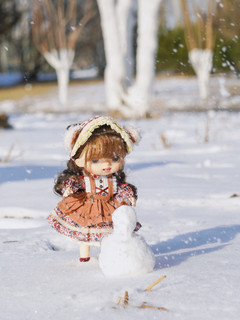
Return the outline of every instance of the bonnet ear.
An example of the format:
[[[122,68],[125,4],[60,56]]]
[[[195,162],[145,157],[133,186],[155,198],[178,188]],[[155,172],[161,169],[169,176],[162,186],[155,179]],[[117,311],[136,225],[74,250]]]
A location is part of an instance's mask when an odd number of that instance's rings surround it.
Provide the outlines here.
[[[64,145],[67,150],[72,150],[73,147],[77,137],[79,134],[81,130],[81,124],[75,124],[68,126],[65,133],[64,138]]]
[[[128,134],[130,139],[133,144],[138,144],[140,142],[141,138],[140,132],[136,129],[135,128],[130,126],[126,126],[125,128],[124,126],[124,129],[127,133]]]

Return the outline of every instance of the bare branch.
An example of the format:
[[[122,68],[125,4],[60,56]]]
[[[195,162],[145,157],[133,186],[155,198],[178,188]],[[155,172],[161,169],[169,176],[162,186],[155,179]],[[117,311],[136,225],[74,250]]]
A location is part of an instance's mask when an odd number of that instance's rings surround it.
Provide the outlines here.
[[[80,34],[83,28],[96,13],[92,8],[92,1],[86,1],[85,13],[80,22],[77,24],[77,0],[69,0],[69,1],[66,7],[65,6],[64,0],[58,0],[56,3],[52,0],[41,0],[43,1],[32,0],[31,7],[32,11],[33,23],[32,32],[35,44],[38,50],[43,53],[55,50],[68,49],[73,49]]]
[[[69,37],[68,48],[72,49],[75,45],[76,41],[85,25],[89,22],[89,21],[94,15],[95,17],[96,11],[91,11],[84,15],[84,16],[79,23],[78,27],[74,30],[72,32]]]
[[[70,22],[71,21],[72,26],[76,26],[77,22],[77,9],[76,0],[70,0],[69,3],[69,4],[67,8],[66,16],[66,20]]]
[[[192,49],[196,48],[196,40],[195,42],[193,31],[191,22],[190,17],[190,16],[187,5],[186,0],[181,0],[182,9],[183,11],[184,21],[186,29],[186,34],[185,32],[186,37],[186,41],[189,51],[194,50]]]
[[[191,21],[190,16],[188,9],[186,0],[181,0],[182,7],[184,16],[184,20],[186,32],[185,31],[187,45],[190,51],[195,48],[204,49],[208,49],[213,50],[213,11],[214,7],[213,0],[208,0],[208,6],[206,14],[201,10],[197,7],[195,3],[191,3],[194,10],[194,13],[196,17],[196,21],[195,23]]]
[[[209,0],[207,16],[206,27],[206,48],[212,50],[213,50],[213,42],[214,44],[213,35],[213,1],[211,0]]]

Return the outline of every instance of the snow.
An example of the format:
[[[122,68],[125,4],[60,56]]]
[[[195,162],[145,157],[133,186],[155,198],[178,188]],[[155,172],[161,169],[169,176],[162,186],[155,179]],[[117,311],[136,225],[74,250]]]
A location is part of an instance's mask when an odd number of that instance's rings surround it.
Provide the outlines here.
[[[155,258],[153,253],[143,238],[132,232],[136,226],[137,220],[135,211],[133,207],[125,206],[120,206],[113,214],[114,232],[107,238],[103,239],[99,259],[99,265],[104,274],[108,277],[127,276],[135,276],[153,271],[155,264]]]
[[[124,125],[130,124],[141,130],[142,140],[126,160],[126,170],[129,182],[137,186],[139,195],[136,208],[137,217],[142,227],[136,234],[144,238],[155,254],[156,264],[152,272],[135,276],[115,277],[106,277],[100,268],[98,260],[100,248],[93,248],[90,263],[79,263],[79,247],[78,243],[59,234],[48,225],[46,218],[60,199],[52,191],[55,176],[65,167],[68,156],[63,144],[64,131],[69,124],[84,120],[99,112],[104,104],[103,83],[97,83],[81,86],[71,86],[70,112],[56,112],[55,90],[51,94],[16,101],[0,102],[0,110],[9,111],[11,124],[14,130],[0,130],[0,158],[6,162],[0,162],[0,221],[1,319],[6,320],[59,319],[157,319],[212,320],[239,319],[239,299],[240,294],[239,281],[240,231],[239,214],[240,202],[239,179],[240,115],[238,111],[221,110],[204,112],[193,112],[197,99],[197,82],[193,79],[170,78],[158,80],[155,98],[164,101],[169,110],[178,108],[181,112],[165,111],[161,116],[150,119],[119,122]],[[129,305],[125,308],[117,303],[119,297],[123,297],[126,290],[129,294]],[[165,308],[169,311],[137,308],[145,301],[149,305]],[[165,274],[166,278],[150,291],[143,291],[152,283]],[[216,78],[214,95],[221,97],[218,80]],[[221,98],[230,104],[234,96]],[[239,97],[235,95],[236,106],[239,106]],[[228,89],[230,79],[226,79],[225,85]],[[186,112],[186,105],[191,107],[191,112]],[[167,144],[165,146],[161,137],[165,137]]]

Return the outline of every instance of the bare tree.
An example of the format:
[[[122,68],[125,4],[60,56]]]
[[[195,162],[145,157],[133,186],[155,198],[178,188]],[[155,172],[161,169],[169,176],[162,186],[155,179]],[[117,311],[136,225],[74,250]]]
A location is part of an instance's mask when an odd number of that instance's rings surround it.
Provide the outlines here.
[[[37,48],[43,55],[47,61],[56,71],[58,83],[59,95],[60,104],[66,104],[67,100],[67,93],[69,81],[69,71],[74,59],[75,45],[79,35],[85,25],[94,16],[95,12],[91,10],[91,1],[85,1],[86,4],[83,17],[78,22],[77,15],[77,0],[71,0],[67,1],[61,0],[32,0],[31,6],[32,10],[32,25],[33,38]]]
[[[190,2],[191,8],[193,12],[192,15],[194,21],[191,20],[190,10],[189,9],[186,0],[181,0],[184,18],[185,28],[186,41],[188,46],[189,56],[190,61],[197,76],[198,77],[200,97],[204,99],[208,98],[209,94],[209,86],[210,72],[212,67],[213,49],[214,44],[213,35],[213,13],[215,8],[215,4],[213,0],[208,0],[207,6],[206,10],[198,8],[195,2],[193,1]]]

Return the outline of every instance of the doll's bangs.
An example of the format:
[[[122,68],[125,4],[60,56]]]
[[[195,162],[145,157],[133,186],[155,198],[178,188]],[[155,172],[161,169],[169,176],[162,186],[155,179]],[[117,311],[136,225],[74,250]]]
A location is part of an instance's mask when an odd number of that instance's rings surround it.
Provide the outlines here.
[[[104,158],[114,159],[116,156],[120,158],[124,159],[127,153],[126,148],[126,144],[120,136],[114,135],[101,135],[95,137],[90,141],[88,143],[86,147],[86,152],[85,161],[98,160]]]

